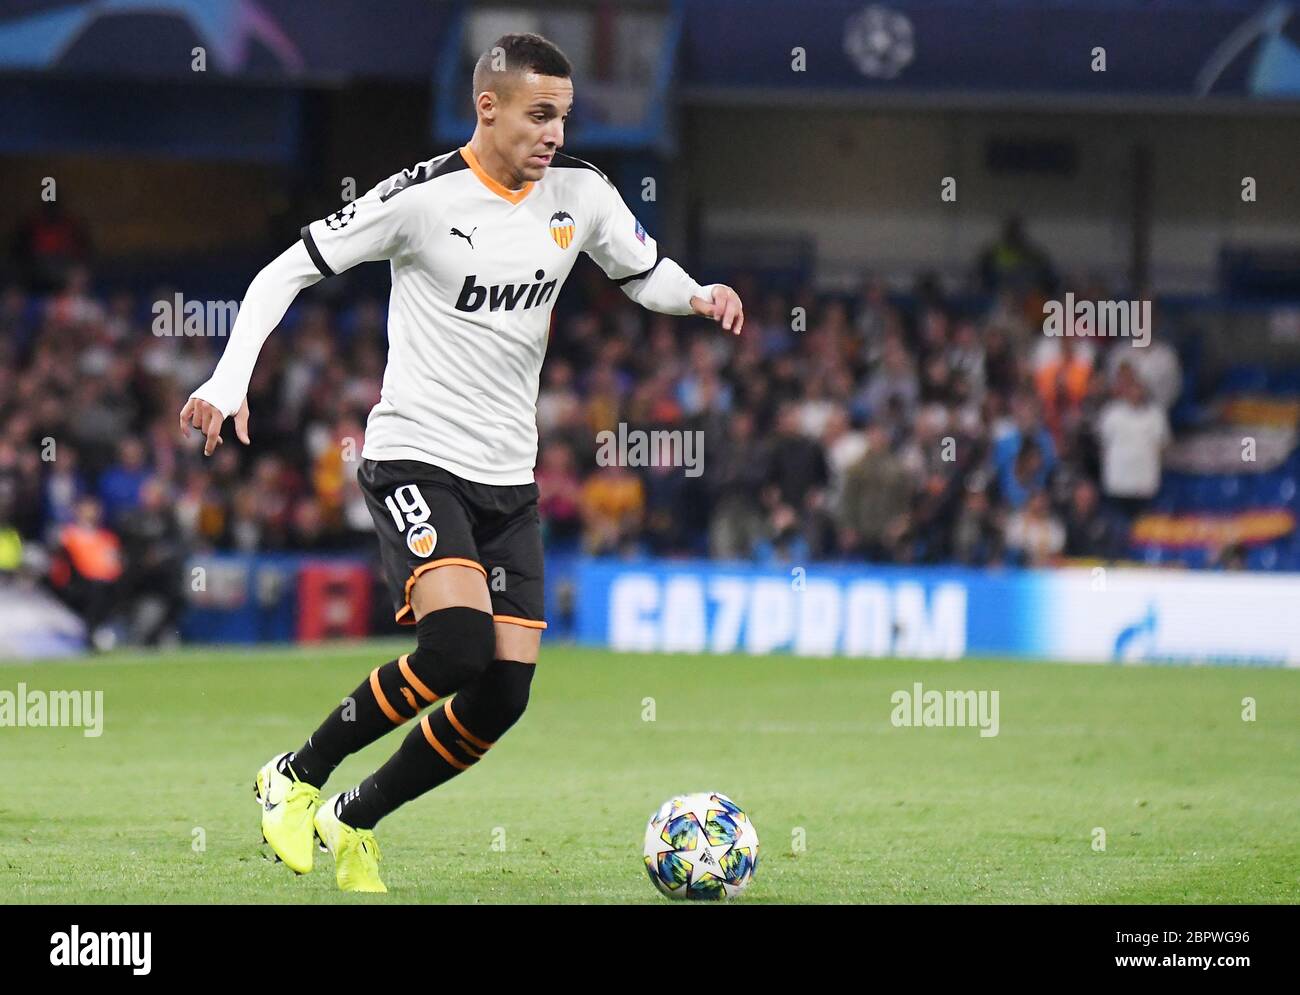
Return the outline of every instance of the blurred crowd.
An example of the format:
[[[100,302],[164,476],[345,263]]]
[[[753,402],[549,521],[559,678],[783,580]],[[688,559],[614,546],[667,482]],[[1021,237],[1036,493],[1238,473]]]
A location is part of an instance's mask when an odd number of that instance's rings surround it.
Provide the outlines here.
[[[1081,299],[1114,296],[1093,280],[1061,281],[1047,256],[1011,225],[976,261],[980,307],[957,307],[929,277],[899,296],[869,274],[851,293],[780,292],[751,275],[734,280],[748,310],[743,336],[733,337],[709,321],[658,316],[638,308],[589,263],[580,264],[557,306],[538,406],[540,449],[536,474],[548,547],[614,555],[697,556],[744,560],[1043,565],[1063,557],[1110,558],[1125,556],[1129,523],[1159,487],[1169,410],[1182,388],[1179,361],[1159,326],[1146,349],[1127,339],[1048,337],[1042,331],[1042,301],[1069,288]],[[16,569],[25,555],[93,625],[128,593],[154,601],[136,622],[145,638],[167,629],[183,606],[184,562],[196,550],[373,550],[372,525],[356,482],[366,415],[379,396],[386,349],[383,302],[368,297],[328,301],[305,294],[263,348],[249,392],[252,446],[227,441],[205,460],[197,437],[182,441],[176,417],[190,391],[210,375],[225,338],[153,334],[151,302],[174,297],[169,286],[143,296],[97,289],[85,261],[73,258],[48,285],[11,284],[0,299],[0,571]],[[599,465],[596,435],[622,423],[630,429],[700,432],[703,473],[692,477],[679,466]]]
[[[1019,255],[1003,246],[981,258],[980,275],[989,285],[991,306],[962,314],[926,279],[899,306],[881,281],[867,277],[854,295],[779,294],[744,276],[736,284],[749,309],[744,334],[736,340],[706,323],[643,314],[594,286],[596,305],[561,324],[552,338],[538,408],[542,510],[551,532],[589,552],[754,560],[1045,565],[1066,557],[1113,559],[1127,555],[1130,522],[1160,487],[1162,456],[1170,440],[1168,412],[1181,393],[1182,375],[1177,353],[1159,334],[1143,349],[1130,340],[1043,336],[1041,305],[1056,283],[1042,253]],[[704,473],[692,478],[678,468],[599,466],[593,457],[595,432],[620,422],[635,428],[702,432]],[[1076,288],[1076,296],[1109,299],[1108,289],[1090,283]]]

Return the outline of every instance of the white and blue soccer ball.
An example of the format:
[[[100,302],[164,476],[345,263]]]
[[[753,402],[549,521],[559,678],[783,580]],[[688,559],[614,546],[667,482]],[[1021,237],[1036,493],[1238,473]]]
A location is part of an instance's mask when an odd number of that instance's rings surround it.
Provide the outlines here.
[[[727,796],[717,792],[702,792],[677,796],[665,802],[651,817],[645,833],[644,858],[648,875],[659,891],[670,898],[715,900],[737,896],[752,880],[758,860],[758,838],[755,828],[741,808]]]

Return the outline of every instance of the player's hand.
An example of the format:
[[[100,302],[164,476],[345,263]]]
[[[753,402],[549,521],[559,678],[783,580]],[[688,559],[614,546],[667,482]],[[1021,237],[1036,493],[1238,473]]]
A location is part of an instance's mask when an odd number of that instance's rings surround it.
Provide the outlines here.
[[[711,318],[721,323],[722,327],[736,335],[740,334],[744,319],[743,306],[739,297],[732,288],[720,284],[713,287],[711,301],[697,296],[691,298],[691,305],[695,314]]]
[[[209,456],[222,444],[221,429],[224,419],[219,409],[208,402],[191,396],[180,413],[179,419],[182,437],[188,439],[191,426],[198,429],[205,436],[204,455]],[[249,408],[246,397],[234,417],[234,424],[238,438],[246,445],[251,444],[248,432]]]

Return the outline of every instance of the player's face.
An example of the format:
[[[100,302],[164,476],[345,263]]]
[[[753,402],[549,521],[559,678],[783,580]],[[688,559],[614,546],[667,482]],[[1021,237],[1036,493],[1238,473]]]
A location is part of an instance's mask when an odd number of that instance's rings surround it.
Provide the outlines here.
[[[564,144],[564,123],[573,105],[573,86],[569,79],[525,73],[501,106],[494,129],[498,151],[515,173],[520,182],[535,182],[542,178],[555,153]]]

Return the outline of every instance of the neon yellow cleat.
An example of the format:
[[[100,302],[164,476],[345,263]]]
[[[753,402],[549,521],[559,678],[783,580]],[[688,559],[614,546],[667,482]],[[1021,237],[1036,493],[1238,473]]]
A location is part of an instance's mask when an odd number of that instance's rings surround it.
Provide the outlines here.
[[[323,848],[334,855],[336,863],[336,880],[340,889],[346,891],[386,893],[387,889],[378,874],[378,863],[381,857],[373,831],[354,829],[341,822],[335,813],[335,805],[340,795],[335,795],[319,807],[314,818],[315,836]]]
[[[255,780],[255,794],[262,811],[262,835],[277,857],[296,873],[303,874],[310,872],[313,866],[313,818],[320,804],[320,789],[287,776],[279,771],[278,766],[287,753],[275,757],[260,769]]]

